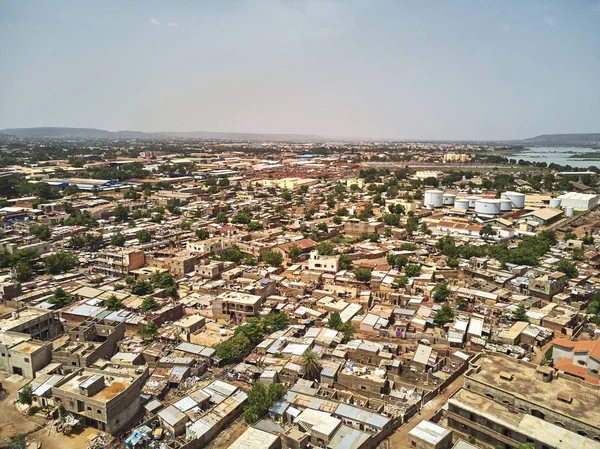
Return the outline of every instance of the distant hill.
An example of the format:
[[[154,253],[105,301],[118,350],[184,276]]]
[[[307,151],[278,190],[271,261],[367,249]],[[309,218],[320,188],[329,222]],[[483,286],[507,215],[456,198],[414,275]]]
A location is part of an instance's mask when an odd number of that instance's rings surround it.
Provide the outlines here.
[[[587,134],[550,134],[542,135],[520,141],[525,145],[552,146],[594,146],[600,144],[600,133],[593,133]]]
[[[113,132],[105,130],[90,128],[47,127],[36,127],[34,128],[16,128],[0,130],[0,133],[7,135],[18,137],[39,138],[62,138],[66,139],[79,138],[87,139],[108,138],[133,138],[154,137],[154,134],[135,131],[121,131]]]
[[[228,133],[222,132],[161,132],[119,131],[114,132],[106,130],[91,128],[50,127],[34,127],[32,128],[16,128],[0,130],[0,135],[24,138],[55,139],[151,139],[172,138],[218,140],[245,141],[313,142],[340,141],[367,141],[406,142],[411,140],[398,139],[340,138],[341,137],[295,134]],[[529,146],[574,146],[593,147],[600,146],[600,133],[592,133],[588,134],[549,134],[521,140],[503,141],[464,141],[416,140],[420,142],[441,142],[518,145]]]
[[[34,128],[16,128],[0,130],[0,133],[16,137],[29,138],[82,139],[147,138],[152,138],[152,139],[168,137],[223,140],[250,141],[322,141],[331,140],[325,137],[309,135],[240,133],[202,132],[170,132],[150,133],[135,131],[119,131],[113,132],[101,129],[89,128],[47,127],[36,127]]]

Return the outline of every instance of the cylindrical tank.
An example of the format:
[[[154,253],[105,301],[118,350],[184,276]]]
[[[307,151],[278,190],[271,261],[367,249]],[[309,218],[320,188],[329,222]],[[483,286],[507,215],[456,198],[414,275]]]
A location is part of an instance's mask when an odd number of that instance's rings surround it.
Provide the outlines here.
[[[501,199],[500,202],[500,210],[503,212],[508,212],[512,210],[512,201],[508,199]]]
[[[443,196],[443,205],[447,206],[451,206],[455,204],[455,201],[456,195],[448,193],[444,193]]]
[[[424,202],[425,206],[429,206],[431,204],[434,208],[439,208],[443,206],[443,192],[439,190],[427,190],[424,194]]]
[[[480,199],[475,202],[475,213],[481,214],[496,215],[500,213],[501,205],[500,200],[494,199]]]
[[[431,203],[430,203],[426,204],[427,211],[428,210],[432,210],[434,209],[434,205]]]
[[[415,209],[420,209],[421,207],[421,202],[417,201],[415,203]]]
[[[513,207],[514,208],[520,209],[524,208],[525,204],[525,194],[518,192],[508,191],[510,192],[505,192],[501,194],[501,198],[504,199],[509,199],[512,201]]]
[[[470,208],[474,208],[475,206],[476,201],[480,199],[480,197],[476,196],[470,196],[464,198],[469,201],[468,206]]]
[[[455,209],[463,210],[467,210],[469,207],[469,200],[465,198],[466,199],[456,199],[454,205]]]
[[[574,207],[572,206],[567,206],[565,210],[565,216],[568,217],[572,217],[574,214]]]
[[[550,200],[549,206],[552,208],[560,208],[561,204],[561,199],[557,198],[554,198]]]

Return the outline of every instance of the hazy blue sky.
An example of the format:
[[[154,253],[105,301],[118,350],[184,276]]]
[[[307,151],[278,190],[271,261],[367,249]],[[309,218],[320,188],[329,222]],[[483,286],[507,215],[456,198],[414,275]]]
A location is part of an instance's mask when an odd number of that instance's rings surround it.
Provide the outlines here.
[[[203,131],[317,134],[335,136],[452,139],[489,139],[522,138],[544,133],[600,132],[600,1],[503,0],[401,1],[374,0],[252,1],[219,0],[209,1],[106,1],[0,0],[0,127],[65,126],[152,131]]]

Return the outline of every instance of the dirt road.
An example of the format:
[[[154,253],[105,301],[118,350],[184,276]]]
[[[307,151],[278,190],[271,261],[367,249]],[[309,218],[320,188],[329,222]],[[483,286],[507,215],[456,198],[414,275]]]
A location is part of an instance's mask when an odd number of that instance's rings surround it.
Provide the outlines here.
[[[381,449],[399,449],[408,448],[408,433],[421,421],[431,419],[442,407],[453,393],[462,387],[464,381],[462,374],[453,382],[440,394],[424,406],[420,414],[417,414],[410,418],[408,422],[402,425],[396,432],[392,434],[390,438],[382,443],[379,447]]]

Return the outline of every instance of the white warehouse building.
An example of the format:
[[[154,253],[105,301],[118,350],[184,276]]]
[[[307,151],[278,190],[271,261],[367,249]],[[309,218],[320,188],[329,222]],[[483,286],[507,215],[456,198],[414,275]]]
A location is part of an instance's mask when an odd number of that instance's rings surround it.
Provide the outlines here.
[[[561,200],[561,206],[565,208],[570,206],[577,210],[587,210],[595,208],[599,204],[600,200],[600,195],[579,193],[575,192],[568,192],[564,194],[556,197]]]

